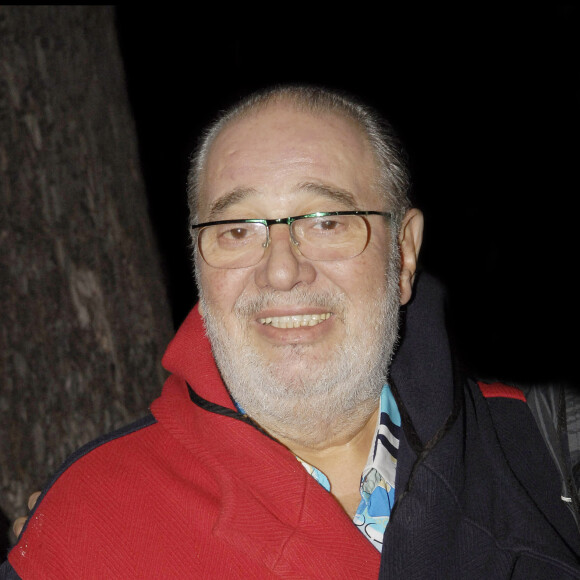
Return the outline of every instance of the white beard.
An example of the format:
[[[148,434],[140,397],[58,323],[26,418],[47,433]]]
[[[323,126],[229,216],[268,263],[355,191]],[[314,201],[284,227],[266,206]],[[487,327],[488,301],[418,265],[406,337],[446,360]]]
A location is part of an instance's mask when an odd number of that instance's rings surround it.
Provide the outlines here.
[[[234,307],[234,315],[238,323],[234,329],[227,327],[223,319],[214,313],[199,284],[201,305],[206,329],[217,365],[232,397],[255,421],[274,436],[293,440],[314,447],[330,437],[348,429],[347,425],[369,417],[377,407],[398,335],[399,303],[398,273],[399,269],[398,248],[393,248],[384,286],[377,288],[374,298],[356,317],[356,323],[348,322],[344,315],[354,308],[345,294],[314,293],[306,288],[287,292],[265,292],[253,297],[240,296]],[[311,345],[282,345],[278,362],[265,362],[263,356],[247,339],[247,325],[260,310],[277,305],[303,305],[323,307],[342,320],[346,330],[346,336],[340,345],[322,360],[313,357]]]

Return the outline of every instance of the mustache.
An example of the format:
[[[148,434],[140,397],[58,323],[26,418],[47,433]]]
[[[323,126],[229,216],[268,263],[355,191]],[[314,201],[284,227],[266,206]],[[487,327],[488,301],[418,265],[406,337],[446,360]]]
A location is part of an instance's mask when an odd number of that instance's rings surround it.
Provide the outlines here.
[[[234,305],[233,311],[236,316],[245,317],[253,317],[263,310],[274,307],[309,306],[323,308],[328,311],[332,312],[340,317],[343,313],[346,307],[347,298],[345,294],[341,292],[334,292],[314,291],[301,288],[296,288],[289,291],[282,292],[271,290],[267,290],[255,296],[240,296],[236,301]]]

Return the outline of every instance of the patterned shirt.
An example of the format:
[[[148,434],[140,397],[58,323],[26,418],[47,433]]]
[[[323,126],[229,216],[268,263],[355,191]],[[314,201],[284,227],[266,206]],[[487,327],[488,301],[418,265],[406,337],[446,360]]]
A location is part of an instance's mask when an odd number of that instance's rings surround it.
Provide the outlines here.
[[[360,489],[361,499],[356,513],[353,522],[377,550],[381,551],[384,532],[388,523],[395,497],[395,479],[401,424],[399,411],[391,391],[388,385],[384,385],[380,399],[380,411],[375,439],[361,477]],[[320,470],[297,457],[306,470],[315,478],[317,482],[330,492],[330,481]]]

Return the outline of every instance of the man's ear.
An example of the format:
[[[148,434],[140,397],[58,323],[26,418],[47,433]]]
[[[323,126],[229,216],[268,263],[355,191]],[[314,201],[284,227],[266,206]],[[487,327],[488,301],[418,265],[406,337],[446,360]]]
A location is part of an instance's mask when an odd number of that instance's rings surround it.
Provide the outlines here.
[[[410,300],[412,293],[412,287],[417,265],[418,257],[422,241],[424,221],[422,212],[416,208],[411,208],[406,212],[401,225],[399,236],[399,244],[401,255],[401,268],[399,284],[400,286],[400,302],[403,306]]]

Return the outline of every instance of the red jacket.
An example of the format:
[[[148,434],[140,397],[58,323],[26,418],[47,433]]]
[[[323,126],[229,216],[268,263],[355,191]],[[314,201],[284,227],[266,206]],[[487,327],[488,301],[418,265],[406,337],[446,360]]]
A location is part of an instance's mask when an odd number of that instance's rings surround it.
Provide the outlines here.
[[[166,382],[161,396],[151,406],[153,416],[86,446],[74,455],[42,496],[18,544],[9,555],[10,564],[20,577],[65,579],[142,578],[378,578],[380,555],[356,528],[335,499],[310,476],[288,450],[252,426],[236,418],[195,405],[188,394],[186,380],[200,397],[234,412],[234,406],[220,378],[197,309],[193,310],[168,348],[163,364],[173,374]]]

